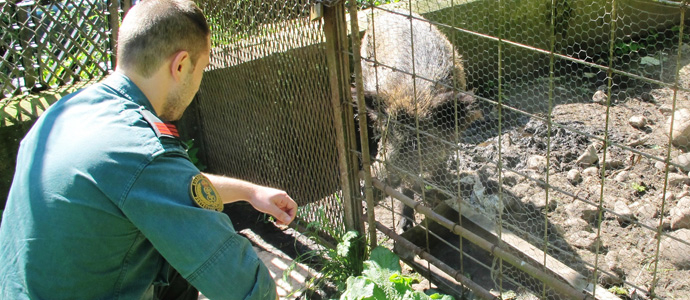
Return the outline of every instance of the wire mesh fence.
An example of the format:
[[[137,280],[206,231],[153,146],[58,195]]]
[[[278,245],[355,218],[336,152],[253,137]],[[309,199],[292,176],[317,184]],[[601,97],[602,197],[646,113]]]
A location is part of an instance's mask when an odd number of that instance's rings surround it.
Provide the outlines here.
[[[210,171],[229,175],[286,190],[300,205],[299,217],[303,225],[316,224],[322,232],[335,237],[344,233],[342,194],[340,188],[336,138],[326,55],[325,38],[322,21],[312,22],[310,18],[310,1],[198,1],[206,14],[212,28],[212,50],[211,65],[206,73],[193,108],[199,117],[198,125],[204,135],[199,137],[207,155],[206,160]]]
[[[687,184],[685,121],[688,87],[687,83],[688,46],[685,2],[670,1],[420,1],[371,6],[359,13],[366,15],[365,33],[361,41],[362,87],[360,95],[367,107],[372,129],[370,153],[375,183],[392,197],[374,197],[377,202],[376,219],[390,236],[401,235],[447,266],[457,282],[468,279],[478,284],[474,296],[500,295],[504,299],[583,299],[587,295],[600,299],[686,299],[688,287]],[[416,210],[401,208],[401,201]],[[398,247],[399,254],[410,250]]]
[[[3,98],[34,91],[47,89],[74,83],[103,78],[113,67],[112,61],[114,45],[111,41],[111,26],[117,26],[119,18],[117,11],[119,2],[112,2],[91,0],[67,1],[43,1],[39,2],[29,1],[19,2],[11,0],[0,2],[0,28],[4,28],[0,34],[0,89]]]

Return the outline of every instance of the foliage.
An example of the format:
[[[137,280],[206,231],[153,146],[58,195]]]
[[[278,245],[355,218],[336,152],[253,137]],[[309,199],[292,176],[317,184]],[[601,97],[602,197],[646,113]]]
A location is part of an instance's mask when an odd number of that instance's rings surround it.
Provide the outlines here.
[[[189,156],[190,160],[200,171],[203,171],[208,167],[202,163],[199,159],[197,155],[199,150],[199,148],[194,146],[194,141],[195,140],[191,139],[183,143],[187,146],[186,147],[188,156]]]
[[[349,231],[340,235],[329,235],[335,237],[338,243],[335,249],[325,247],[307,252],[298,256],[291,265],[284,271],[283,276],[285,281],[298,262],[309,262],[317,268],[321,275],[317,278],[311,278],[305,285],[304,290],[313,290],[318,289],[325,285],[327,280],[336,284],[339,290],[343,288],[348,277],[361,274],[362,270],[363,252],[365,249],[364,238],[360,236],[358,232],[354,231]],[[320,232],[326,232],[334,234],[341,231],[327,228],[318,222],[312,222],[307,225],[306,235],[318,245],[326,244],[321,239]]]
[[[347,279],[347,288],[341,296],[340,300],[423,300],[430,299],[453,300],[452,296],[435,293],[430,295],[427,295],[419,291],[415,291],[411,286],[415,279],[407,276],[401,275],[401,269],[398,256],[386,248],[379,246],[372,251],[370,259],[364,262],[364,269],[361,276],[352,276]]]

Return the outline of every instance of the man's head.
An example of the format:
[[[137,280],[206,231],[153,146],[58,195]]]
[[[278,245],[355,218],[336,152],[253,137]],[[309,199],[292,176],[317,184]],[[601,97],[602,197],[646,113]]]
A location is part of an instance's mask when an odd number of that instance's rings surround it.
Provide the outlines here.
[[[131,8],[120,27],[117,48],[117,65],[132,71],[145,78],[149,77],[155,73],[164,62],[177,52],[183,50],[189,52],[193,63],[196,63],[199,57],[204,51],[208,51],[208,41],[210,30],[202,11],[190,0],[144,0]]]
[[[145,0],[131,8],[120,27],[117,56],[118,64],[117,68],[135,82],[148,98],[160,118],[169,121],[174,121],[180,119],[184,111],[191,102],[199,88],[204,68],[209,65],[210,45],[210,30],[203,13],[191,0]]]

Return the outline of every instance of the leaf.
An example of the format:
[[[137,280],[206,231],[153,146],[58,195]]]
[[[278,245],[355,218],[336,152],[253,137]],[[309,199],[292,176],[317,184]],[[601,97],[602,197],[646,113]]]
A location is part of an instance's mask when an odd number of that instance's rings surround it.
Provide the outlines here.
[[[351,277],[347,279],[347,290],[341,296],[340,300],[386,300],[386,296],[382,289],[376,285],[373,281],[367,278],[360,276],[356,277]]]
[[[455,299],[451,296],[449,295],[444,295],[437,293],[435,293],[429,296],[431,299],[446,300],[453,300]]]
[[[370,256],[370,260],[376,263],[381,268],[389,270],[393,272],[401,273],[401,268],[398,256],[387,248],[379,246],[372,250]]]
[[[337,246],[337,254],[342,257],[347,257],[349,253],[352,246],[352,245],[351,241],[356,238],[357,238],[358,234],[356,231],[348,231],[342,238],[343,240]]]
[[[393,283],[394,284],[394,288],[398,293],[402,295],[406,294],[406,292],[412,290],[412,289],[411,285],[413,280],[412,278],[403,276],[397,273],[393,273],[389,278],[389,281]]]
[[[653,57],[649,56],[644,56],[646,57],[642,57],[640,61],[640,64],[644,65],[659,66],[661,63],[661,61]]]

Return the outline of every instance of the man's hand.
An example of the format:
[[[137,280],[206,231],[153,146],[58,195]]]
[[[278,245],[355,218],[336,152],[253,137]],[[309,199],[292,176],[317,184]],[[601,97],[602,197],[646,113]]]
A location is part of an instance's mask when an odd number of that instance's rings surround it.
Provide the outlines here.
[[[247,201],[258,211],[269,214],[276,218],[279,225],[287,225],[291,223],[296,215],[297,209],[297,205],[293,199],[284,191],[264,186],[233,178],[205,173],[204,174],[212,183],[219,192],[224,203],[231,203],[242,200]]]
[[[257,210],[271,215],[277,219],[277,224],[282,225],[287,225],[291,223],[296,216],[297,208],[296,202],[284,191],[268,187],[257,185],[252,199],[249,199],[249,203]]]

